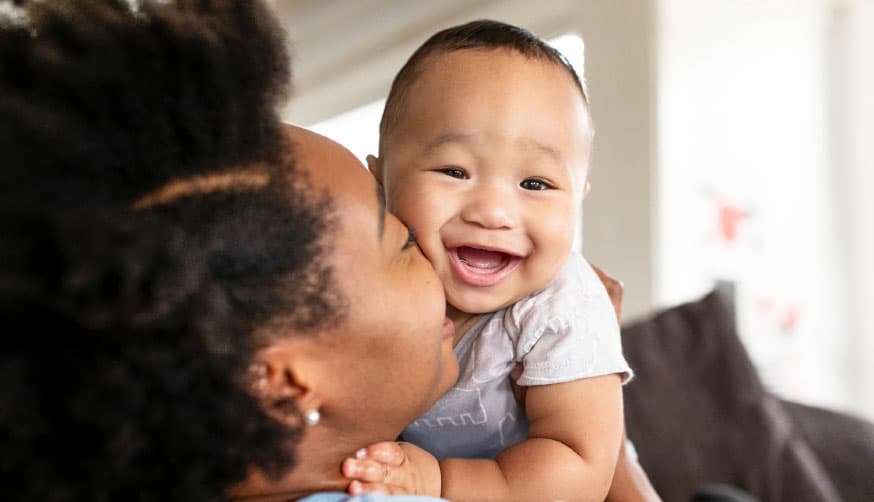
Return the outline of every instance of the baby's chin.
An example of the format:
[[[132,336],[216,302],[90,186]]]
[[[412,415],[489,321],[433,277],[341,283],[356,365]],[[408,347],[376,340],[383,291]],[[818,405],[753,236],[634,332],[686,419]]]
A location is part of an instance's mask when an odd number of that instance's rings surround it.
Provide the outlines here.
[[[448,304],[458,311],[469,314],[485,314],[497,311],[507,307],[517,302],[526,295],[521,295],[509,297],[506,295],[497,295],[490,292],[473,292],[469,291],[459,292],[455,292],[447,290],[446,295]]]

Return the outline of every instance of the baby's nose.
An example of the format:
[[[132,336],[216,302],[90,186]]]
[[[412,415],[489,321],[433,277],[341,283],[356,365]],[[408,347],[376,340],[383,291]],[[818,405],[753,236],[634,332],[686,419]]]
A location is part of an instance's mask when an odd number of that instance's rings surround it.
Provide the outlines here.
[[[478,190],[464,207],[461,216],[465,222],[489,229],[512,229],[516,224],[516,212],[512,196],[500,190],[492,189]]]

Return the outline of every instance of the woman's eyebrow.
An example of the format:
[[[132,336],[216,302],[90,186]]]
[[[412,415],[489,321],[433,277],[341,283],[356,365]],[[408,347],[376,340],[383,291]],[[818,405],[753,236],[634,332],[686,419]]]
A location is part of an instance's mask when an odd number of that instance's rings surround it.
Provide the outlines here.
[[[382,242],[384,233],[386,214],[386,201],[384,188],[379,182],[375,183],[376,189],[376,194],[378,205],[378,231],[379,241]]]

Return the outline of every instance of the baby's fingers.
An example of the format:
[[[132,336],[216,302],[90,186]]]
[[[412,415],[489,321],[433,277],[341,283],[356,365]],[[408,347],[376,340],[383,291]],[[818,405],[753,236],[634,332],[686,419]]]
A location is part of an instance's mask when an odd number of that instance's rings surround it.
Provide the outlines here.
[[[356,452],[356,458],[361,459],[370,459],[392,466],[400,466],[404,461],[405,454],[401,447],[395,442],[380,442],[361,449]]]
[[[356,480],[368,483],[389,483],[391,475],[391,469],[388,465],[369,459],[357,459],[347,458],[342,465],[342,472],[345,477],[351,480]]]
[[[351,481],[348,491],[352,495],[358,495],[377,492],[395,495],[407,494],[410,493],[400,486],[383,484],[384,483],[363,483],[359,481]]]

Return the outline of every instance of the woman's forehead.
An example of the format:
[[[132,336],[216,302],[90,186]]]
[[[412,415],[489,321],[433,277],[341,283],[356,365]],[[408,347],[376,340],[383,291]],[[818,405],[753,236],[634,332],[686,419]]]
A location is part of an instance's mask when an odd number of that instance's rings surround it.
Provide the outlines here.
[[[288,126],[288,133],[294,145],[296,162],[298,166],[307,172],[309,176],[320,185],[326,185],[331,188],[347,190],[351,188],[358,188],[354,191],[370,190],[371,178],[363,164],[350,152],[344,147],[330,139],[308,130],[293,126]]]
[[[375,181],[360,161],[350,152],[340,145],[329,139],[305,129],[289,126],[289,134],[294,144],[297,167],[305,171],[309,180],[317,190],[326,189],[338,211],[339,220],[354,220],[354,225],[365,225],[364,232],[376,233],[380,216],[380,210]]]

